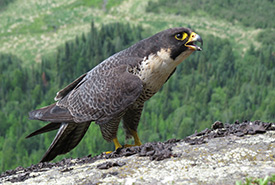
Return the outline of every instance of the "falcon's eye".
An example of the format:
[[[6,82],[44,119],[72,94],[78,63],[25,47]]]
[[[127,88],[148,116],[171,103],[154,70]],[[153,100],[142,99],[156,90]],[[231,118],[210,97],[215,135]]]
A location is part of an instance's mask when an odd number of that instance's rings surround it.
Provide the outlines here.
[[[186,37],[187,39],[188,34],[184,32],[182,33],[177,33],[175,36],[176,39],[181,41],[185,39]]]

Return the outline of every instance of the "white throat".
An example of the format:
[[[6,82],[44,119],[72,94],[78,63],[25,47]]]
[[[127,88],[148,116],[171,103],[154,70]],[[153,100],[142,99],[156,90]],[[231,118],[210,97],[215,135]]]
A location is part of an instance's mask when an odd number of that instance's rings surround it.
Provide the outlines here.
[[[144,59],[139,66],[140,70],[136,75],[142,80],[146,88],[156,92],[160,89],[170,75],[179,64],[193,52],[192,50],[188,50],[179,55],[174,61],[170,56],[171,51],[170,49],[166,50],[162,49],[161,50],[156,53],[158,54],[152,54],[145,58]]]

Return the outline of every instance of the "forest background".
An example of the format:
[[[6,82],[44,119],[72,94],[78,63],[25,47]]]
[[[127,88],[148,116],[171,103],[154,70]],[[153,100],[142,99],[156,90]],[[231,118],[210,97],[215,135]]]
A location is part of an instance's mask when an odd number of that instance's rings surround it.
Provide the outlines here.
[[[0,172],[20,166],[26,167],[39,161],[55,136],[55,131],[28,139],[24,139],[28,134],[47,123],[29,120],[28,111],[53,103],[56,92],[106,58],[144,38],[148,37],[162,30],[172,27],[190,27],[203,37],[204,43],[202,52],[197,52],[178,66],[176,72],[157,94],[145,104],[138,132],[143,142],[162,141],[173,138],[183,138],[193,133],[209,127],[216,120],[232,124],[235,120],[260,120],[268,122],[275,122],[275,4],[273,0],[173,0],[169,1],[163,0],[96,0],[92,1],[84,0],[21,0],[0,0]],[[108,150],[113,150],[113,144],[103,140],[98,126],[92,124],[80,144],[72,151],[65,155],[57,157],[54,162],[66,157],[80,157],[90,154],[95,155]],[[118,134],[120,141],[124,142],[124,133],[120,127]]]

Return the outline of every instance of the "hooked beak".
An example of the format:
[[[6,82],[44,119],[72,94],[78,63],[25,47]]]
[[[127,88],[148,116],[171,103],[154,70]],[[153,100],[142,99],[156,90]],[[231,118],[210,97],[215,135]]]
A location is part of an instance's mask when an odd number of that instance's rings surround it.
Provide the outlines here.
[[[203,43],[203,41],[201,37],[197,34],[194,32],[192,32],[188,40],[185,44],[185,46],[191,49],[192,50],[201,51],[202,49],[202,48],[196,45],[195,42],[200,42],[202,47]]]

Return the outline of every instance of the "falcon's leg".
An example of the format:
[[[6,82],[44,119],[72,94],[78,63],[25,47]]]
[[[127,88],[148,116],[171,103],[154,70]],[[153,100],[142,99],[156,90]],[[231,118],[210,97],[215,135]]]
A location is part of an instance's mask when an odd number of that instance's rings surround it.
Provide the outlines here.
[[[115,150],[119,149],[117,148],[122,148],[122,147],[117,138],[117,132],[121,117],[119,117],[111,120],[107,123],[103,124],[99,124],[102,135],[105,140],[109,141],[113,141],[115,146]],[[113,152],[111,151],[107,151],[106,154]]]
[[[122,148],[122,147],[117,138],[114,138],[113,141],[115,146],[115,150],[119,149],[117,148]]]
[[[126,139],[131,137],[135,138],[134,139],[135,144],[133,145],[129,145],[127,144],[123,146],[125,147],[138,146],[142,145],[142,144],[139,138],[137,133],[137,129],[140,119],[143,107],[143,104],[139,104],[141,105],[135,105],[129,108],[126,112],[123,117],[123,127],[126,133]]]
[[[134,138],[135,145],[134,143],[134,145],[126,144],[123,146],[125,147],[140,146],[143,144],[141,142],[136,131],[131,130],[132,135]]]
[[[109,142],[116,138],[117,136],[117,132],[120,121],[120,118],[115,118],[111,120],[107,123],[101,124],[99,124],[100,128],[103,138]]]

